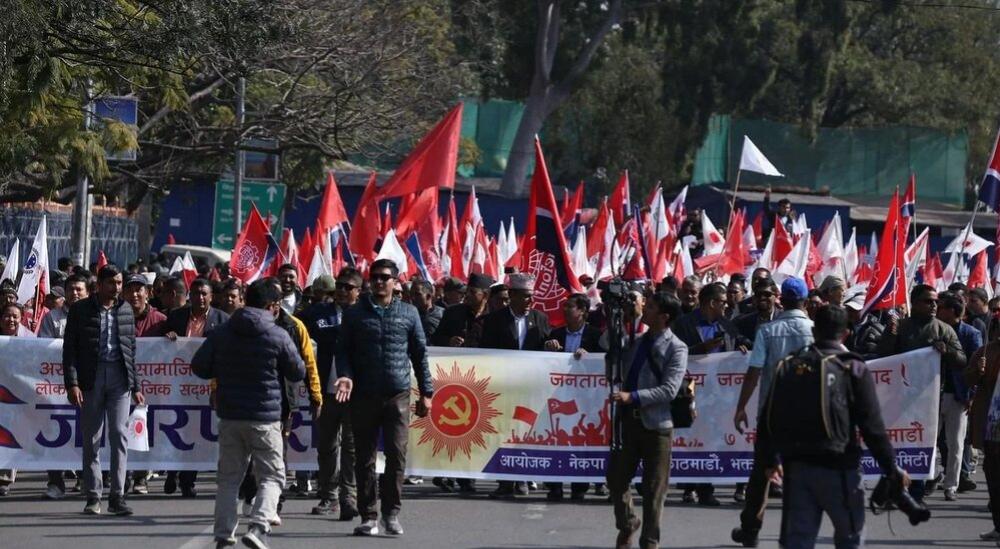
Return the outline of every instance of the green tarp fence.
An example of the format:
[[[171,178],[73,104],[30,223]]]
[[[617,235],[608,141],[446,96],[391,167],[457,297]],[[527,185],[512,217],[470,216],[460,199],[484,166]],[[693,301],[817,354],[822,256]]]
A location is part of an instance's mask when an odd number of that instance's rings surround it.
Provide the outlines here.
[[[902,126],[882,128],[821,128],[814,142],[805,138],[798,126],[760,120],[749,120],[720,115],[712,117],[704,144],[697,152],[692,184],[696,185],[735,181],[744,135],[748,135],[765,155],[786,177],[781,179],[748,172],[741,175],[741,184],[777,184],[797,186],[815,190],[828,187],[834,195],[890,196],[897,185],[904,187],[911,172],[916,174],[919,195],[924,198],[957,204],[963,204],[968,150],[968,137],[965,131],[950,133],[932,129]]]

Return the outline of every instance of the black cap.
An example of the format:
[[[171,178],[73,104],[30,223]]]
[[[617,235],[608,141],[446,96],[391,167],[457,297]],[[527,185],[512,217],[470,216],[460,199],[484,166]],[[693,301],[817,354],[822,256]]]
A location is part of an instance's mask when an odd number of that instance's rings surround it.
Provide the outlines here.
[[[128,276],[125,281],[124,286],[137,283],[144,286],[148,284],[147,280],[145,276],[141,274],[136,273]]]
[[[450,277],[445,280],[444,287],[444,291],[463,291],[466,289],[466,285],[459,279],[455,277]]]
[[[478,273],[472,273],[469,278],[469,282],[468,286],[471,288],[486,290],[490,288],[495,282],[492,278],[484,274]]]

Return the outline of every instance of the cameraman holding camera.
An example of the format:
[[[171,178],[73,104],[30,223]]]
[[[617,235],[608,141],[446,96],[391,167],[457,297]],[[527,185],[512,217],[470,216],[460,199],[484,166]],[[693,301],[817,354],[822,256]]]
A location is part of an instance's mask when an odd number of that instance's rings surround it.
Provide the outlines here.
[[[903,488],[910,484],[909,475],[895,466],[895,454],[885,429],[872,375],[859,355],[849,352],[842,342],[849,333],[847,312],[839,306],[825,305],[817,310],[813,331],[816,342],[785,358],[778,366],[758,422],[758,454],[772,482],[784,482],[781,538],[785,549],[814,548],[824,511],[834,525],[834,545],[839,549],[861,547],[865,520],[865,495],[861,465],[862,450],[855,433],[859,431],[866,445],[887,477],[889,497],[914,520],[913,509],[926,514],[926,509],[907,497]],[[818,391],[827,398],[815,398]]]

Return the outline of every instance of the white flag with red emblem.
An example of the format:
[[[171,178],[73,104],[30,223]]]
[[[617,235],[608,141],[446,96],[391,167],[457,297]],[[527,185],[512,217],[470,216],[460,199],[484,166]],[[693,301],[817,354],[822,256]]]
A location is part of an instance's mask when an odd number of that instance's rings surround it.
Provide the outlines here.
[[[961,253],[970,256],[974,256],[994,244],[974,233],[967,224],[953,241],[945,248],[944,253]]]
[[[704,250],[703,255],[707,256],[722,253],[725,245],[725,240],[722,234],[716,228],[705,211],[702,211],[701,217],[702,219],[702,226]]]

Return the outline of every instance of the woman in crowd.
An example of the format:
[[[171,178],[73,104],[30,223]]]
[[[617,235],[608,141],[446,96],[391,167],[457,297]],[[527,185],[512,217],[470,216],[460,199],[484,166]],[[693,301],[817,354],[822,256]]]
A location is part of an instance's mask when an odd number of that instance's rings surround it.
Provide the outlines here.
[[[5,303],[0,310],[0,335],[4,336],[19,337],[35,337],[35,334],[22,324],[23,310],[19,304],[15,303]],[[0,470],[0,496],[7,496],[16,477],[16,470]]]

